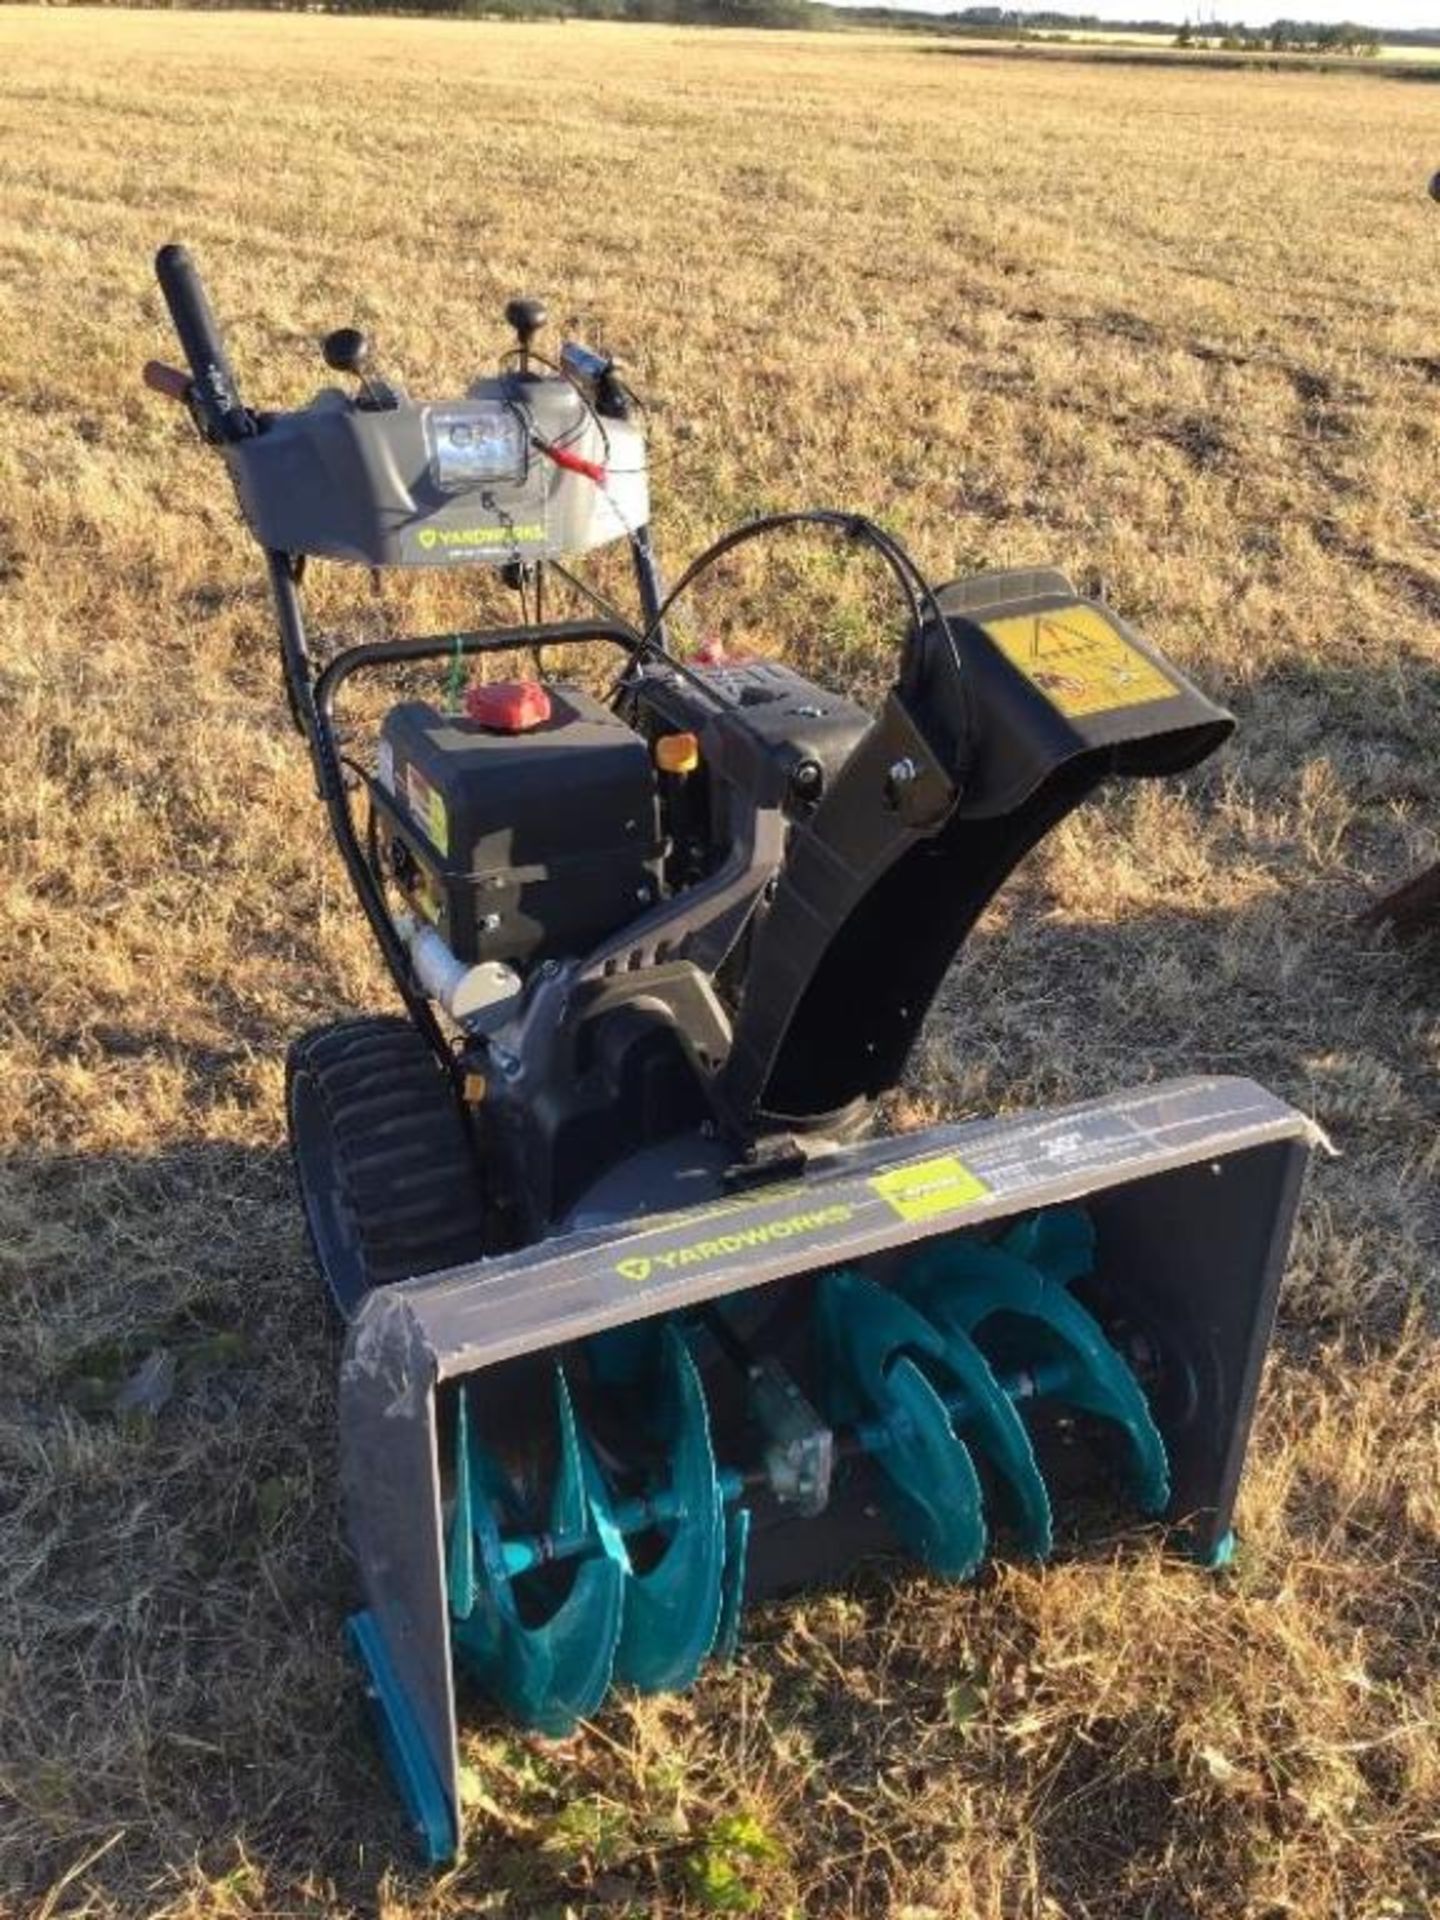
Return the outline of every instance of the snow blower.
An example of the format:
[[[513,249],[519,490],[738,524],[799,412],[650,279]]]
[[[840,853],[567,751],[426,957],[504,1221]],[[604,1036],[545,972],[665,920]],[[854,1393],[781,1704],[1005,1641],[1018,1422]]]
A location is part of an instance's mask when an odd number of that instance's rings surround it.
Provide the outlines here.
[[[342,860],[405,1011],[337,1021],[296,1041],[288,1062],[288,1124],[309,1235],[346,1330],[340,1389],[342,1478],[365,1603],[349,1623],[396,1779],[431,1861],[454,1858],[461,1839],[456,1678],[527,1728],[561,1736],[622,1688],[679,1689],[736,1646],[745,1605],[898,1552],[955,1581],[974,1575],[994,1543],[1041,1560],[1075,1516],[1144,1515],[1210,1563],[1222,1560],[1310,1136],[1302,1117],[1243,1078],[1183,1078],[1073,1106],[873,1138],[878,1099],[896,1085],[931,1001],[976,920],[1020,859],[1105,780],[1183,772],[1219,746],[1233,723],[1117,615],[1054,571],[1003,572],[933,588],[898,540],[859,513],[766,514],[723,536],[666,591],[650,541],[644,414],[613,359],[573,342],[542,358],[538,301],[508,304],[516,345],[459,399],[421,403],[380,371],[355,328],[325,338],[325,362],[351,380],[288,412],[246,407],[189,256],[170,245],[156,269],[189,368],[146,367],[221,454],[269,571],[285,687]],[[780,662],[685,652],[674,639],[680,596],[737,546],[789,528],[820,529],[887,568],[897,598],[897,670],[875,713]],[[312,557],[373,569],[494,568],[520,600],[515,625],[311,649],[300,593]],[[471,680],[491,655],[563,661],[598,645],[616,656],[607,698],[560,674]],[[384,670],[433,695],[395,699],[361,747],[338,705],[347,683]],[[638,612],[627,616],[576,567],[610,542],[629,548]],[[547,589],[586,611],[546,619]]]

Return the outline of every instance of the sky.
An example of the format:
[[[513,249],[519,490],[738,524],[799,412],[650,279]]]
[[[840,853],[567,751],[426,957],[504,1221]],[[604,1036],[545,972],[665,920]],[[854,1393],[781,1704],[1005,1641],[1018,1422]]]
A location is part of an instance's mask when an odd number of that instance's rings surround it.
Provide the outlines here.
[[[1060,10],[1091,14],[1110,20],[1163,19],[1179,22],[1217,19],[1263,26],[1280,17],[1327,23],[1354,21],[1384,29],[1440,28],[1440,0],[1272,0],[1194,0],[1031,0],[1030,10]],[[896,4],[939,13],[962,9],[973,0],[892,0]]]

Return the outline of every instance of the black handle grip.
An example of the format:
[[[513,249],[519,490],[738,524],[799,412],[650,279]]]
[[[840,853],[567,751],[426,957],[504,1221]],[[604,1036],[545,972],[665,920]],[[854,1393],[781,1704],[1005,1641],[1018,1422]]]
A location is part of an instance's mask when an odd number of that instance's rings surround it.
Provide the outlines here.
[[[181,346],[192,373],[196,400],[213,438],[236,441],[254,432],[254,422],[241,402],[233,372],[205,291],[188,249],[175,243],[160,248],[155,261],[156,274]]]

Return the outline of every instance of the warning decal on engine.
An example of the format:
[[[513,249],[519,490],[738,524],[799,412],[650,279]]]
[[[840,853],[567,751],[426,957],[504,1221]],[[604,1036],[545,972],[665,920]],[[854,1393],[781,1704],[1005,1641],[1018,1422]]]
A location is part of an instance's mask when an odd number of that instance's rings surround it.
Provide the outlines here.
[[[873,1191],[882,1197],[903,1221],[920,1221],[962,1208],[986,1197],[990,1188],[955,1156],[944,1156],[911,1164],[874,1177],[868,1183]]]
[[[443,796],[435,789],[415,765],[411,764],[405,770],[405,797],[408,810],[434,846],[442,853],[448,853],[448,820]]]
[[[1019,669],[1056,709],[1072,719],[1176,697],[1181,691],[1163,670],[1128,640],[1097,607],[1078,602],[1073,605],[983,622],[985,631],[1012,664]]]

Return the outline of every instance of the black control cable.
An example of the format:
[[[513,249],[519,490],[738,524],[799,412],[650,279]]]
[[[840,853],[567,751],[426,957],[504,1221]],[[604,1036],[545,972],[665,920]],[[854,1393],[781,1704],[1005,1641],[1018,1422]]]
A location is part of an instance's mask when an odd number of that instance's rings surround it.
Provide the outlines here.
[[[659,637],[675,603],[725,556],[753,540],[796,527],[818,527],[873,548],[882,557],[900,587],[911,616],[911,634],[917,638],[926,622],[921,608],[945,639],[960,683],[966,711],[965,728],[967,743],[973,746],[976,716],[968,675],[946,617],[930,582],[898,539],[866,516],[833,509],[797,509],[762,515],[730,529],[693,560],[667,594],[657,614],[643,633],[635,655],[656,657],[703,689],[704,679],[664,649]]]

